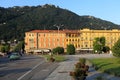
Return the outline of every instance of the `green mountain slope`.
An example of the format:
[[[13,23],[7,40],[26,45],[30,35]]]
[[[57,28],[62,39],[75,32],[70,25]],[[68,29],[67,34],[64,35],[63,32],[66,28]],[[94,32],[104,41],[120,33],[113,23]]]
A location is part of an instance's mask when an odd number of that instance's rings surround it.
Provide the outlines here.
[[[29,31],[35,29],[56,29],[58,28],[52,25],[62,25],[60,24],[64,25],[59,28],[61,29],[79,29],[83,28],[100,29],[109,29],[118,28],[119,30],[119,25],[114,24],[114,23],[103,20],[90,16],[80,16],[68,10],[64,9],[62,9],[53,5],[51,5],[45,4],[47,5],[39,6],[31,6],[33,7],[28,6],[20,7],[18,6],[10,8],[0,8],[0,40],[5,40],[16,39],[20,40],[24,39],[24,32]]]

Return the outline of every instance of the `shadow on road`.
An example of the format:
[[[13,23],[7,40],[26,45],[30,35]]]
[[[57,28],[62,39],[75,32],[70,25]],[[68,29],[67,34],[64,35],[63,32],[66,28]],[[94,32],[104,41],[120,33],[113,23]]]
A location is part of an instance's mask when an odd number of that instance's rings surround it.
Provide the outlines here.
[[[16,74],[19,73],[25,72],[31,70],[31,68],[23,68],[21,69],[15,69],[5,70],[1,70],[0,73],[0,77],[6,76],[7,75],[11,73],[11,72]]]

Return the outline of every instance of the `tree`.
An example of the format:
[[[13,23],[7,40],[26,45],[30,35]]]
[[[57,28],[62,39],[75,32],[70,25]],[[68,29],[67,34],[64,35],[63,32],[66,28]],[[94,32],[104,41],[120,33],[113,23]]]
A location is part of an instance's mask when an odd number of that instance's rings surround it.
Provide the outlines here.
[[[101,38],[98,37],[94,39],[93,46],[94,52],[102,53],[101,52],[103,51],[103,47],[105,47],[105,41],[106,43],[105,38],[106,37],[99,37]]]
[[[1,52],[3,52],[4,53],[9,51],[10,50],[10,46],[8,45],[2,45],[1,48]]]
[[[108,46],[104,46],[102,50],[102,51],[106,53],[107,52],[109,52],[110,48]]]
[[[102,45],[102,47],[104,47],[106,42],[105,37],[100,37],[100,42]]]
[[[24,42],[22,41],[18,43],[15,47],[13,51],[19,51],[24,50]]]
[[[4,53],[5,53],[5,47],[3,46],[1,46],[1,52]]]
[[[71,55],[74,54],[75,54],[75,48],[73,44],[69,44],[68,46],[67,44],[67,53]]]
[[[100,44],[100,38],[96,37],[98,38],[95,38],[93,44],[93,48],[94,52],[100,52],[101,51],[101,47],[102,47]]]
[[[120,40],[119,38],[117,42],[116,42],[112,48],[113,55],[117,57],[120,57]]]
[[[55,55],[56,53],[59,54],[63,54],[64,52],[64,48],[62,47],[57,47],[52,50],[52,51]]]

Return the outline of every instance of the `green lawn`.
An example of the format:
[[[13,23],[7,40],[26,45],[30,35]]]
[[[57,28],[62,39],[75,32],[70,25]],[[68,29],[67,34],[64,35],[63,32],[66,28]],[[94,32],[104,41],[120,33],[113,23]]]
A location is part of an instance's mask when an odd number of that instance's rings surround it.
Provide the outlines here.
[[[56,62],[66,61],[65,60],[67,59],[63,56],[65,55],[53,55],[54,58]],[[49,55],[43,55],[43,57],[47,58],[48,62],[49,61],[51,56]]]
[[[116,76],[120,76],[120,59],[118,58],[101,58],[97,59],[91,59],[90,61],[92,62],[96,69],[100,70],[100,71],[112,74]]]

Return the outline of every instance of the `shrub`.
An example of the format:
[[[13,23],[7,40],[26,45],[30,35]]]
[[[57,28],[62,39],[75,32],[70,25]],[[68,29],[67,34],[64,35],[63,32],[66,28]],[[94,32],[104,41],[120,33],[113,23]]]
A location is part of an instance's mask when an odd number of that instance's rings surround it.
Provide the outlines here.
[[[117,57],[120,57],[120,38],[114,45],[112,48],[113,55]]]
[[[64,48],[62,47],[57,47],[52,50],[52,51],[55,55],[56,53],[59,54],[63,54],[64,52]]]
[[[80,61],[75,64],[75,68],[73,72],[70,72],[70,76],[71,76],[76,80],[85,80],[86,78],[89,67],[88,65],[85,65],[86,59],[85,58],[81,58],[78,60]]]
[[[67,53],[71,55],[74,54],[75,54],[75,48],[73,44],[69,44],[68,46],[67,44]]]
[[[50,62],[54,62],[55,60],[52,56],[50,59]]]

